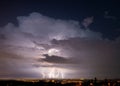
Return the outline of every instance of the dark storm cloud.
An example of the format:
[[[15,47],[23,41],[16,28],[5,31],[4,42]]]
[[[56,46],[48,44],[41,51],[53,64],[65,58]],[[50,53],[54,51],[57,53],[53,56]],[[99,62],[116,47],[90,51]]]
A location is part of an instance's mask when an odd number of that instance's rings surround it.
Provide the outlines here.
[[[64,58],[59,56],[56,56],[52,55],[54,56],[50,56],[47,54],[43,55],[47,58],[41,60],[53,63],[68,63],[68,60]]]
[[[76,63],[78,62],[71,59],[68,59],[64,57],[52,55],[53,56],[49,56],[48,54],[43,55],[47,58],[40,59],[39,61],[43,61],[52,63],[65,64],[71,64]]]
[[[82,29],[77,21],[56,19],[46,16],[42,15],[39,13],[32,13],[28,16],[22,16],[17,17],[18,21],[18,26],[13,25],[15,24],[9,23],[5,26],[0,28],[1,29],[0,34],[0,61],[4,63],[0,65],[1,73],[2,74],[6,76],[8,75],[9,77],[16,76],[16,78],[20,74],[24,75],[28,71],[28,75],[32,74],[36,76],[41,77],[42,71],[49,69],[54,66],[77,71],[76,75],[72,74],[68,70],[67,72],[71,74],[71,78],[72,77],[78,78],[77,74],[87,77],[89,76],[89,73],[91,73],[91,76],[97,76],[97,74],[102,74],[100,75],[102,76],[98,75],[99,77],[110,76],[106,73],[109,71],[113,72],[111,76],[117,75],[114,73],[119,73],[114,71],[120,71],[119,68],[120,65],[118,61],[119,61],[120,53],[119,55],[120,47],[120,42],[118,41],[111,41],[103,40],[102,38],[102,34],[98,32],[92,31],[89,29]],[[89,28],[89,26],[93,21],[93,17],[88,18],[84,19],[84,26],[88,28]],[[51,48],[60,49],[60,54],[56,55],[57,53],[54,55],[49,56],[49,49],[53,49]],[[7,72],[4,73],[4,71],[9,71],[9,73]],[[3,77],[5,76],[0,75]],[[29,76],[32,77],[32,75]]]
[[[119,59],[120,55],[120,52],[119,54],[120,48],[120,42],[113,41],[99,40],[93,40],[78,38],[70,38],[72,39],[62,40],[54,40],[54,42],[53,43],[60,46],[61,47],[63,47],[63,52],[68,52],[69,50],[69,54],[70,56],[74,56],[74,59],[76,59],[76,58],[80,60],[81,61],[82,61],[80,65],[84,67],[86,70],[87,72],[88,70],[86,68],[90,69],[89,70],[89,72],[94,78],[94,76],[101,77],[107,77],[111,78],[120,77],[115,75],[119,75],[120,70],[119,69],[120,65],[119,63],[120,57]],[[79,70],[82,67],[78,67]],[[67,51],[64,50],[68,49],[67,50]],[[119,72],[116,72],[117,71]]]

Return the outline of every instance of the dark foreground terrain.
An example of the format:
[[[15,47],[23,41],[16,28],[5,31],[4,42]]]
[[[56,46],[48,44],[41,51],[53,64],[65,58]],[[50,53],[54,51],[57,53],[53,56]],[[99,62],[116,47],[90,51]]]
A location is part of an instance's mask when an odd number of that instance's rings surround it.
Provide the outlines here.
[[[112,80],[114,79],[110,80],[111,79],[107,80],[109,79],[102,80],[92,79],[87,80],[75,79],[60,79],[62,80],[55,79],[51,79],[37,80],[29,80],[23,79],[25,80],[0,80],[0,86],[120,86],[120,80],[118,79],[116,79]]]

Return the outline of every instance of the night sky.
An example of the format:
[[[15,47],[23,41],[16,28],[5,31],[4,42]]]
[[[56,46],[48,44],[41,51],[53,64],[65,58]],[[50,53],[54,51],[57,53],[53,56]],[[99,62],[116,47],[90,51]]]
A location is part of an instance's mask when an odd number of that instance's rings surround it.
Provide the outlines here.
[[[101,79],[108,78],[120,78],[120,0],[54,0],[1,0],[0,3],[0,78],[8,79],[14,79],[25,78],[29,79],[54,78],[62,79],[71,78],[92,78],[96,77]]]

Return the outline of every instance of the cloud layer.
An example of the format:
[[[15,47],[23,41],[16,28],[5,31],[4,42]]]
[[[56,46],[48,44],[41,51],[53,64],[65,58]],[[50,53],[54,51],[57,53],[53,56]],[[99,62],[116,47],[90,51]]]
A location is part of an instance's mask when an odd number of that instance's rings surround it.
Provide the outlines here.
[[[119,55],[120,47],[120,42],[116,41],[111,41],[103,40],[102,38],[102,34],[98,32],[91,31],[88,26],[94,21],[92,20],[88,21],[88,23],[83,20],[84,24],[87,23],[87,29],[82,29],[79,23],[79,22],[72,20],[66,20],[56,19],[37,13],[33,12],[35,13],[32,13],[28,16],[21,16],[17,17],[18,22],[18,26],[13,25],[15,24],[9,23],[5,26],[0,28],[1,29],[0,34],[0,60],[3,64],[0,65],[0,76],[3,78],[41,78],[47,74],[51,71],[53,67],[58,68],[63,74],[64,72],[64,78],[80,78],[78,77],[90,78],[97,77],[104,78],[108,77],[109,78],[120,77],[118,75],[120,71],[119,68],[120,65],[118,61],[119,61],[120,53]],[[52,52],[54,51],[48,52],[51,50],[49,49],[60,51],[58,52]],[[49,54],[53,54],[50,57]]]

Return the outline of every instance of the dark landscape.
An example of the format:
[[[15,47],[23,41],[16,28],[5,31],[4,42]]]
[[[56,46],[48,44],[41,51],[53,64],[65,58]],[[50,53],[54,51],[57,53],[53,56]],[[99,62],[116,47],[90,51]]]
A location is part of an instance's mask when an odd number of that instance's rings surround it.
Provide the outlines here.
[[[83,80],[79,79],[48,79],[34,80],[25,79],[21,80],[0,80],[0,86],[120,86],[120,79],[111,79],[97,80],[96,78],[94,79],[87,79]]]

